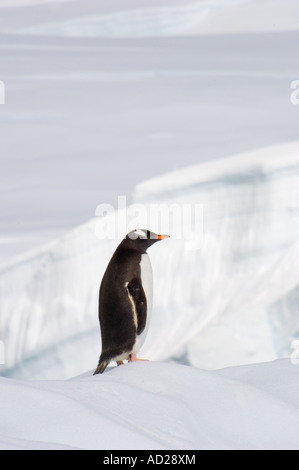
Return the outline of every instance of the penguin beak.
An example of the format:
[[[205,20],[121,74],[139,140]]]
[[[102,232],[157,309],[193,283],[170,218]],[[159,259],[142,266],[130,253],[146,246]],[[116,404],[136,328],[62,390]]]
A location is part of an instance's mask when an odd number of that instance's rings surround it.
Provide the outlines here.
[[[157,239],[160,240],[166,239],[171,237],[168,235],[157,235]]]

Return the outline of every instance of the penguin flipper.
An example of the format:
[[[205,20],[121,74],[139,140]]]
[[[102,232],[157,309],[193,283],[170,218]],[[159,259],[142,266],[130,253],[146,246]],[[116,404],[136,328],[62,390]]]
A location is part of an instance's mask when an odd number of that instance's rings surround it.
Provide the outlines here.
[[[127,288],[130,295],[135,306],[137,315],[137,334],[140,335],[144,329],[146,324],[147,308],[147,303],[145,293],[140,279],[135,278],[128,284]]]
[[[100,361],[93,375],[99,374],[100,373],[102,374],[108,365],[109,363],[109,361]]]

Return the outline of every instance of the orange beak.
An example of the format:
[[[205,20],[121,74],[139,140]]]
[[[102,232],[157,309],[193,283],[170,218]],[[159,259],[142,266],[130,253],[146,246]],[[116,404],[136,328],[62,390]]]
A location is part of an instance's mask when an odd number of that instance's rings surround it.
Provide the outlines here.
[[[159,240],[161,240],[166,239],[171,237],[168,235],[158,235],[157,238]]]

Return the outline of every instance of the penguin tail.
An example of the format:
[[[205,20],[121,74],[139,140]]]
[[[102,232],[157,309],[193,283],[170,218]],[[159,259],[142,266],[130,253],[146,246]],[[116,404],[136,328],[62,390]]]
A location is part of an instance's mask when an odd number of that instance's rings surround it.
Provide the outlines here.
[[[100,361],[93,375],[100,374],[98,373],[103,373],[107,366],[108,366],[109,362],[110,361]]]

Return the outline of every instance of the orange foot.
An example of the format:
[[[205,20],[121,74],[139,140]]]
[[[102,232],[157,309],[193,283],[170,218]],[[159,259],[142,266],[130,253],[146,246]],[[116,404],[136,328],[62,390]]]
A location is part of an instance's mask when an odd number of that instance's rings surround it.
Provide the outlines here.
[[[117,361],[117,366],[123,365],[123,361]]]
[[[137,354],[130,354],[128,360],[128,362],[143,361],[148,361],[148,359],[138,359],[136,355]]]

